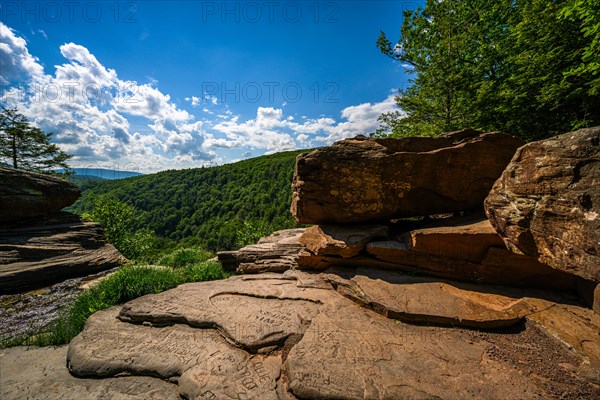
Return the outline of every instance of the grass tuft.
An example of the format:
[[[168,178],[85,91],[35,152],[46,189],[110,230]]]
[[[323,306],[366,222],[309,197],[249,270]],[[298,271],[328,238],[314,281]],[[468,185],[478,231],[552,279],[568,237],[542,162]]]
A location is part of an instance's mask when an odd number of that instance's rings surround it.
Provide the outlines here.
[[[204,262],[214,257],[213,253],[201,247],[188,247],[186,248],[180,248],[164,256],[159,260],[158,264],[174,268],[179,268]]]

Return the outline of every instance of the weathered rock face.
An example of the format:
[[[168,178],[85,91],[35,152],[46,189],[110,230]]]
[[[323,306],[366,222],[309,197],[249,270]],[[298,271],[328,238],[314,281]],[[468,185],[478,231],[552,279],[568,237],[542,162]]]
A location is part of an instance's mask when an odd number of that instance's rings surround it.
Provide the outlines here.
[[[436,137],[416,137],[397,139],[369,139],[362,137],[340,141],[331,146],[298,156],[294,176],[291,212],[299,222],[313,224],[369,222],[385,221],[399,217],[418,216],[479,209],[493,184],[500,175],[517,149],[525,142],[504,133],[483,133],[472,130],[465,130]]]
[[[36,173],[0,167],[0,223],[20,220],[41,218],[58,212],[62,209],[74,203],[80,197],[80,190],[76,185],[58,178]]]
[[[528,144],[519,149],[485,201],[486,212],[494,227],[503,238],[507,246],[514,252],[531,256],[552,267],[600,283],[600,126],[576,131],[552,138]]]
[[[515,254],[508,250],[487,219],[482,214],[465,217],[437,220],[421,228],[411,230],[400,235],[397,240],[374,240],[365,245],[366,253],[349,258],[332,255],[317,248],[312,251],[305,249],[299,253],[297,261],[300,269],[321,271],[333,266],[366,267],[401,271],[472,282],[498,284],[521,287],[532,287],[576,291],[578,278],[574,276],[551,268],[530,257]]]
[[[381,225],[354,225],[350,226],[338,225],[315,225],[305,231],[298,241],[309,251],[315,254],[323,255],[338,256],[345,258],[356,256],[362,251],[369,242],[376,238],[386,238],[388,235],[388,227]]]
[[[67,213],[59,213],[36,224],[7,226],[0,229],[0,294],[15,293],[46,286],[69,278],[91,274],[116,267],[127,261],[112,245],[108,244],[101,228],[98,224],[85,221],[75,215]]]
[[[98,383],[152,377],[170,381],[184,399],[246,398],[251,399],[366,399],[427,398],[461,399],[468,397],[487,399],[506,398],[574,398],[600,395],[600,390],[593,382],[600,379],[596,347],[587,345],[591,331],[600,329],[600,318],[590,318],[577,307],[532,297],[541,293],[497,287],[467,286],[448,281],[435,281],[377,271],[342,269],[320,274],[291,271],[282,274],[239,276],[222,281],[187,284],[160,294],[145,296],[119,307],[96,313],[89,320],[84,330],[69,346],[67,365],[73,375],[84,378],[103,378]],[[518,328],[509,333],[472,331],[457,326],[478,326],[483,329],[516,324]],[[553,316],[545,313],[559,307],[568,323],[555,327],[549,322]],[[6,387],[7,399],[17,398],[13,378]],[[569,326],[585,329],[581,336],[576,329],[567,334]],[[531,326],[522,321],[538,314]],[[411,319],[427,325],[407,324]],[[572,347],[564,347],[555,337]],[[148,384],[158,391],[164,389]]]
[[[276,231],[268,237],[261,238],[257,244],[247,246],[237,251],[224,251],[218,253],[218,259],[226,270],[246,273],[283,272],[297,266],[297,258],[299,253],[303,247],[300,243],[299,239],[306,230],[303,228]]]

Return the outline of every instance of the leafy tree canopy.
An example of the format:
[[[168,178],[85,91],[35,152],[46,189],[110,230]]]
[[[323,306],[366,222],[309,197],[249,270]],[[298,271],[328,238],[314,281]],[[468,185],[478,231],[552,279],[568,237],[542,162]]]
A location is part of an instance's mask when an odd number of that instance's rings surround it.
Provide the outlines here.
[[[600,25],[598,0],[525,0],[521,1],[507,0],[490,1],[482,0],[428,0],[423,8],[405,11],[399,42],[393,44],[382,31],[377,44],[382,53],[406,65],[406,69],[412,77],[407,88],[402,89],[396,99],[404,113],[387,113],[380,117],[381,128],[376,135],[391,134],[395,136],[418,135],[432,135],[469,127],[490,131],[500,130],[533,140],[600,123],[600,74]]]
[[[52,133],[45,133],[39,128],[30,123],[26,117],[19,113],[17,109],[9,109],[3,107],[0,113],[0,160],[16,169],[22,169],[31,171],[44,172],[59,168],[66,170],[70,169],[66,162],[73,156],[68,155],[64,152],[55,144],[51,143]]]

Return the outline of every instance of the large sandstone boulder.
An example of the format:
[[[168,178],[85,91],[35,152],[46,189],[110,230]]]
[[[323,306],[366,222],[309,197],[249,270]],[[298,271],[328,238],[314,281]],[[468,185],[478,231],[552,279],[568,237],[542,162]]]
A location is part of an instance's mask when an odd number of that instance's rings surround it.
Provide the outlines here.
[[[484,133],[472,130],[465,130],[436,137],[423,137],[372,139],[361,137],[340,141],[331,146],[298,156],[295,169],[291,212],[299,222],[309,224],[344,223],[388,221],[393,218],[436,214],[479,209],[493,184],[500,175],[517,149],[525,142],[504,133]]]
[[[38,223],[24,225],[16,224],[0,228],[0,294],[21,292],[49,285],[73,277],[89,275],[116,267],[127,261],[112,245],[107,242],[102,229],[98,224],[82,220],[79,216],[67,213],[59,213]]]
[[[555,268],[600,283],[600,126],[576,131],[552,138],[527,144],[519,149],[485,201],[485,210],[494,227],[512,251],[533,257]]]
[[[89,319],[83,332],[70,343],[66,365],[75,377],[96,379],[96,385],[130,378],[132,382],[148,377],[171,382],[181,397],[188,399],[322,399],[479,398],[483,399],[589,398],[600,395],[598,370],[597,347],[587,343],[594,331],[600,329],[599,318],[581,319],[589,316],[576,307],[531,297],[538,293],[495,287],[466,286],[448,281],[436,281],[366,270],[331,270],[323,275],[296,271],[235,277],[222,281],[185,284],[162,294],[144,296],[119,307],[96,313]],[[478,331],[458,328],[462,325],[489,328],[517,324],[511,331]],[[7,399],[18,398],[18,381],[8,374]],[[566,324],[552,324],[553,314],[541,314],[559,307]],[[523,323],[530,316],[540,314],[534,322]],[[165,383],[152,385],[147,386],[161,391]],[[582,335],[568,327],[584,328]],[[426,324],[409,324],[410,318]],[[70,379],[84,383],[86,379]]]
[[[74,203],[80,197],[80,190],[76,185],[61,179],[41,174],[8,168],[0,167],[0,223],[20,220],[41,218],[58,212],[62,209]]]

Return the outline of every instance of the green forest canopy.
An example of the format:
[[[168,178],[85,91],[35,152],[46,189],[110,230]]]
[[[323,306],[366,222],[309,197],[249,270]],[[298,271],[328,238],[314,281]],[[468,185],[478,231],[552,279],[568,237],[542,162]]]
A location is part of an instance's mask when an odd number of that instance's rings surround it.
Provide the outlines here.
[[[69,209],[79,214],[89,210],[92,196],[110,194],[142,211],[138,228],[148,228],[165,238],[188,243],[202,245],[211,250],[235,249],[240,235],[248,226],[270,231],[284,228],[295,227],[296,223],[289,211],[291,199],[291,185],[296,155],[307,150],[273,154],[215,167],[165,171],[153,174],[119,180],[82,183],[82,197]]]
[[[412,76],[408,86],[401,89],[396,99],[399,106],[406,114],[406,119],[401,112],[385,113],[380,118],[381,127],[376,134],[391,134],[395,136],[430,135],[471,127],[488,131],[502,130],[529,140],[535,140],[581,128],[600,124],[600,0],[496,0],[427,0],[424,8],[405,11],[399,41],[394,45],[382,31],[377,44],[384,54],[400,62]]]

